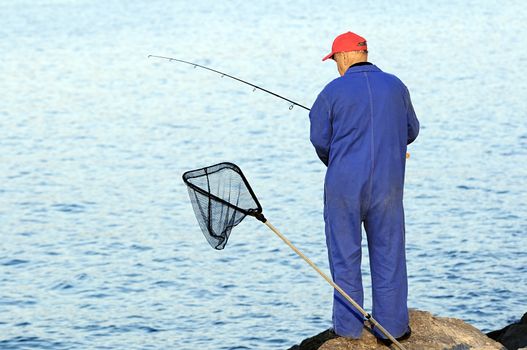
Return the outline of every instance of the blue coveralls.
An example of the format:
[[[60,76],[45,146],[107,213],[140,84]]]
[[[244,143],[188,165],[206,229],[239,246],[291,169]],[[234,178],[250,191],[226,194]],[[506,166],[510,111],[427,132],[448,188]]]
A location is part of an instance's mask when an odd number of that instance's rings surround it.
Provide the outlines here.
[[[405,230],[403,204],[403,192],[407,144],[414,141],[419,131],[419,124],[406,87],[396,76],[383,72],[374,65],[354,65],[347,70],[345,74],[329,83],[318,96],[310,112],[310,138],[320,159],[327,167],[324,192],[324,214],[326,238],[331,273],[334,281],[341,287],[359,304],[363,306],[363,290],[361,274],[361,223],[364,223],[367,236],[371,271],[373,307],[372,316],[395,337],[402,336],[408,329],[407,293],[408,289],[405,253]],[[333,330],[340,336],[360,338],[363,327],[363,317],[335,290],[333,308]]]

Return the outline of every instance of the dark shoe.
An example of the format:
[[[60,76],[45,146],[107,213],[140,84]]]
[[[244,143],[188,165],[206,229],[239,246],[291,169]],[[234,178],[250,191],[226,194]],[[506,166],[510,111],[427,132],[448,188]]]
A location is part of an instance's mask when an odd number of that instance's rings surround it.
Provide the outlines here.
[[[411,335],[411,329],[412,328],[408,327],[408,331],[404,334],[396,339],[398,341],[402,341],[408,339]],[[378,342],[388,346],[392,345],[393,342],[390,339],[378,338]]]

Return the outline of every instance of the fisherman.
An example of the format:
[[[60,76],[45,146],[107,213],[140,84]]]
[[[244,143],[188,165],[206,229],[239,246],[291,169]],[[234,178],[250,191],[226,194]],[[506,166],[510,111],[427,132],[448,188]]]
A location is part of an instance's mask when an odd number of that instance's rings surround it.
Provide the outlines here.
[[[330,82],[319,94],[310,112],[310,139],[320,160],[327,166],[324,190],[324,213],[326,241],[333,280],[362,307],[363,303],[363,290],[361,274],[361,225],[363,223],[367,236],[372,283],[373,317],[390,333],[398,339],[407,339],[410,335],[407,299],[408,288],[405,253],[405,230],[403,204],[403,191],[407,145],[415,140],[419,131],[419,124],[406,87],[396,76],[383,72],[376,66],[368,62],[367,40],[351,31],[335,37],[331,52],[322,60],[333,59],[336,63],[340,77]],[[336,335],[355,339],[360,338],[364,323],[363,316],[350,305],[339,293],[335,292],[333,303],[333,330]],[[380,341],[385,342],[385,337],[379,332],[375,332]]]

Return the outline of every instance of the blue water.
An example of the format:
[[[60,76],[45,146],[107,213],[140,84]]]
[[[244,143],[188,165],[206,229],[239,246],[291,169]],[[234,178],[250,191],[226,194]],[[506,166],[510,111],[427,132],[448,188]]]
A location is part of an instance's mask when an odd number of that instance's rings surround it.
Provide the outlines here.
[[[2,1],[0,2],[0,349],[285,349],[329,326],[332,289],[270,231],[251,217],[234,230],[225,251],[210,250],[198,227],[180,177],[183,171],[227,160],[240,164],[260,199],[269,220],[318,265],[327,272],[322,215],[323,168],[308,141],[308,117],[303,110],[235,82],[192,67],[146,58],[150,54],[169,55],[198,62],[240,76],[309,106],[321,88],[337,75],[335,64],[321,61],[336,34],[352,29],[369,39],[370,59],[385,71],[396,73],[409,87],[422,127],[420,138],[410,147],[405,198],[410,295],[409,306],[465,320],[483,330],[498,329],[527,312],[527,83],[527,15],[522,1],[424,2],[310,2],[116,1]],[[365,251],[364,268],[367,301],[370,295],[367,255]]]

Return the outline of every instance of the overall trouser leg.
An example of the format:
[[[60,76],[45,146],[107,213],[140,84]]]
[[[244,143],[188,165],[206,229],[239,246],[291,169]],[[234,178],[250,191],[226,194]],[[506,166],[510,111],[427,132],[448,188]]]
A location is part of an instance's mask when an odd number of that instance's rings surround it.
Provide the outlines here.
[[[373,302],[372,315],[383,327],[395,337],[400,337],[408,330],[409,320],[407,304],[408,289],[405,250],[404,213],[402,199],[392,202],[381,201],[380,205],[369,210],[365,224],[368,242],[372,283],[372,294]]]
[[[339,286],[353,299],[362,307],[363,305],[363,290],[361,274],[361,223],[359,211],[344,205],[333,207],[326,206],[324,215],[326,224],[325,228],[331,274],[334,281]],[[360,338],[363,327],[363,316],[343,297],[336,290],[334,293],[333,312],[333,324],[334,330],[338,335],[353,338]]]

